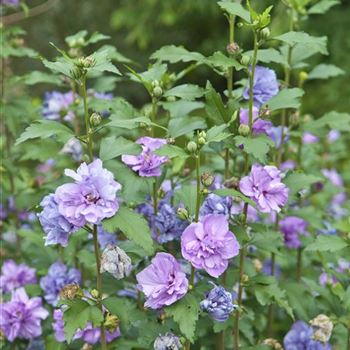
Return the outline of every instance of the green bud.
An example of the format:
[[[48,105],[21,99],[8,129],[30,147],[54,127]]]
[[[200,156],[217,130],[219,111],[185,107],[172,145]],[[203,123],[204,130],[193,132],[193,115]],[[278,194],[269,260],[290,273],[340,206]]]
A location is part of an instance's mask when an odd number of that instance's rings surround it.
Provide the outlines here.
[[[177,210],[177,215],[179,219],[184,220],[189,220],[189,216],[188,211],[184,208],[179,207]]]
[[[206,132],[205,131],[202,131],[198,134],[199,136],[200,137],[206,138],[207,136]]]
[[[83,76],[83,70],[79,67],[74,67],[70,72],[70,73],[73,78],[78,80],[79,79]]]
[[[215,180],[213,175],[207,172],[206,172],[201,175],[201,181],[202,185],[206,187],[210,187],[214,182],[214,180]]]
[[[300,85],[304,85],[303,84],[308,77],[308,73],[304,71],[301,71],[299,74],[299,81]]]
[[[244,284],[248,283],[249,279],[249,276],[245,274],[243,274],[242,277],[242,281],[240,281]]]
[[[176,101],[176,97],[174,96],[169,96],[165,99],[169,102],[175,102]]]
[[[251,60],[251,58],[249,56],[245,55],[243,55],[241,59],[241,64],[245,66],[248,66],[250,64]]]
[[[100,294],[97,289],[92,289],[90,292],[91,296],[95,299],[98,299],[100,295]]]
[[[151,84],[153,88],[160,86],[160,84],[158,80],[154,80],[154,82],[153,80]]]
[[[197,148],[197,144],[193,141],[189,141],[191,142],[188,142],[187,146],[187,150],[191,153],[192,153],[196,152]]]
[[[226,47],[226,50],[229,55],[234,55],[238,53],[240,48],[238,44],[234,42],[229,43]]]
[[[242,22],[238,22],[237,25],[238,28],[242,28],[244,25],[244,23]]]
[[[95,127],[97,126],[101,123],[102,119],[101,115],[98,113],[95,112],[91,114],[90,119],[90,124]]]
[[[199,137],[198,140],[198,144],[200,145],[204,145],[206,143],[206,139],[203,137]]]
[[[167,138],[167,144],[171,144],[171,145],[175,144],[175,138]]]
[[[119,325],[119,320],[118,316],[107,313],[107,314],[105,318],[104,325],[107,330],[111,332],[115,331],[116,329]]]
[[[90,68],[94,66],[96,62],[94,58],[92,56],[88,56],[86,57],[82,57],[78,59],[77,65],[80,67],[86,68]]]
[[[260,33],[261,34],[261,38],[266,39],[270,36],[270,29],[267,27],[266,27],[262,29]]]
[[[297,111],[293,113],[290,116],[290,123],[294,126],[295,126],[299,125],[300,121],[300,113]]]
[[[200,190],[201,194],[206,195],[210,193],[210,192],[207,188],[203,188]]]
[[[238,133],[242,136],[248,136],[250,134],[250,130],[249,126],[245,124],[241,124],[238,129]]]
[[[153,89],[153,94],[155,97],[159,97],[158,98],[162,96],[163,92],[162,88],[159,86],[155,86]]]

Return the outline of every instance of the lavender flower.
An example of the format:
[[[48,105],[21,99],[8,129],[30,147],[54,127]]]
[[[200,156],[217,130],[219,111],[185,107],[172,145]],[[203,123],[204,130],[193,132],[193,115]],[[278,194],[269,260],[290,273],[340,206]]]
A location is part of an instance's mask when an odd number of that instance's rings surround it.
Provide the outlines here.
[[[313,134],[309,132],[305,132],[303,135],[302,140],[304,144],[314,144],[319,142],[319,137],[318,137]]]
[[[122,155],[122,161],[132,169],[133,171],[138,172],[139,176],[146,177],[151,177],[155,176],[157,177],[161,175],[161,165],[168,161],[168,157],[155,155],[154,151],[160,148],[166,144],[166,140],[157,138],[146,137],[142,137],[135,142],[142,146],[142,151],[140,155]]]
[[[305,349],[306,350],[331,350],[331,345],[328,343],[322,343],[318,341],[313,339],[313,328],[306,323],[302,321],[297,321],[292,325],[291,329],[284,338],[284,349],[287,350]]]
[[[72,224],[80,227],[88,223],[95,224],[99,224],[103,219],[111,217],[118,211],[119,205],[116,196],[117,191],[121,190],[121,185],[115,181],[111,172],[102,167],[102,162],[99,158],[88,165],[85,163],[81,164],[76,173],[72,170],[66,169],[65,174],[73,178],[76,182],[65,184],[57,188],[55,194],[55,199],[58,204],[58,211]]]
[[[122,279],[130,274],[132,268],[131,261],[130,257],[126,254],[124,250],[123,250],[117,246],[108,245],[102,254],[101,261],[101,266],[100,271],[101,273],[105,272],[109,272],[111,275],[117,279]]]
[[[116,245],[117,243],[117,238],[116,234],[108,232],[103,229],[102,225],[97,226],[98,242],[99,244],[101,249],[103,250],[109,245]]]
[[[1,0],[0,3],[2,5],[8,6],[17,7],[20,5],[20,1],[18,0]]]
[[[265,213],[269,213],[273,211],[279,212],[283,206],[287,203],[289,190],[286,185],[281,182],[281,172],[274,166],[262,166],[258,164],[254,164],[249,175],[242,178],[239,185],[241,192],[255,201],[259,210]]]
[[[307,233],[306,231],[308,224],[304,219],[298,217],[292,216],[287,216],[281,220],[279,224],[280,229],[284,235],[284,242],[287,248],[296,249],[301,247],[301,242],[299,238],[300,234],[306,235]]]
[[[75,161],[81,161],[81,160],[83,156],[83,148],[81,142],[77,139],[73,137],[67,141],[63,147],[60,152],[64,154],[66,154],[70,155],[73,159]]]
[[[74,94],[72,91],[65,93],[54,91],[52,92],[46,92],[45,94],[42,112],[45,119],[54,120],[58,121],[56,120],[72,121],[75,117],[74,113],[69,110],[74,101]]]
[[[222,197],[212,193],[207,196],[200,209],[200,216],[203,217],[210,214],[215,214],[224,215],[227,219],[230,217],[232,204],[232,198],[228,196],[226,197]]]
[[[35,269],[28,266],[22,263],[22,264],[17,265],[15,261],[11,260],[5,260],[1,269],[0,284],[0,290],[6,293],[23,286],[36,283],[36,273]]]
[[[220,322],[225,322],[229,317],[231,313],[238,305],[233,304],[232,299],[232,294],[224,289],[223,287],[214,285],[214,288],[208,293],[205,299],[201,301],[200,306],[202,310],[207,312],[215,321]]]
[[[71,233],[77,231],[78,227],[67,221],[65,217],[59,213],[58,206],[54,194],[51,194],[44,197],[40,205],[44,209],[38,216],[41,225],[46,235],[44,238],[45,240],[45,245],[52,245],[59,244],[65,248],[68,244],[68,240]]]
[[[257,107],[253,106],[253,118],[252,131],[253,135],[267,134],[268,130],[274,125],[269,121],[259,118],[259,110]],[[249,110],[247,109],[241,108],[240,111],[240,124],[249,125]]]
[[[2,304],[0,310],[0,329],[1,331],[9,342],[13,342],[16,338],[30,340],[38,337],[42,334],[41,321],[42,320],[46,319],[49,313],[42,306],[42,298],[36,297],[29,299],[23,287],[16,290],[13,291],[11,300]]]
[[[319,277],[319,284],[324,287],[328,285],[335,286],[338,281],[336,277],[327,273],[328,272],[322,272]]]
[[[200,219],[200,221],[189,225],[182,234],[181,241],[181,248],[182,256],[192,264],[196,269],[203,269],[210,275],[214,277],[218,277],[227,269],[229,260],[239,253],[240,246],[234,234],[229,229],[228,222],[224,215],[217,215],[213,214]]]
[[[57,342],[64,342],[65,340],[64,326],[63,313],[61,309],[55,309],[53,313],[53,321],[52,325],[54,332],[55,338]]]
[[[167,306],[172,304],[183,297],[187,293],[188,287],[188,281],[184,272],[182,272],[179,262],[170,254],[166,253],[157,253],[153,259],[151,265],[150,265],[136,275],[136,277],[138,284],[138,288],[145,294],[146,298],[145,306],[154,309],[158,309],[164,306]]]
[[[286,172],[289,170],[294,170],[296,166],[296,163],[292,160],[287,160],[283,162],[282,162],[280,166],[281,171]]]
[[[59,299],[59,294],[61,290],[65,285],[74,283],[79,284],[81,280],[81,275],[80,271],[74,268],[68,269],[67,266],[60,262],[56,262],[51,265],[48,271],[48,274],[40,280],[40,285],[44,293],[44,297],[47,302],[52,305],[56,306]]]
[[[254,77],[253,86],[253,99],[254,105],[259,106],[259,107],[264,104],[268,101],[273,97],[279,93],[279,87],[276,75],[274,71],[268,68],[261,66],[256,66]],[[249,99],[249,81],[246,88],[243,92],[243,98],[247,100]]]
[[[327,140],[329,143],[333,143],[334,142],[340,138],[341,134],[338,130],[330,130],[327,136]]]
[[[254,207],[250,206],[248,206],[247,213],[247,222],[256,222],[260,220],[259,213]],[[244,210],[244,203],[241,201],[237,203],[235,202],[233,202],[231,210],[231,214],[236,215],[242,214]]]
[[[321,171],[324,176],[328,178],[333,185],[337,187],[343,187],[344,183],[342,178],[335,168],[331,168],[333,169],[322,169]]]
[[[285,127],[282,129],[282,126],[278,126],[276,127],[272,127],[267,130],[267,135],[274,141],[276,149],[277,147],[278,149],[281,145],[282,139],[282,131],[283,129],[283,143],[285,143],[288,141],[289,137],[289,131],[287,127]]]
[[[171,333],[167,333],[163,335],[159,335],[156,339],[154,343],[154,350],[180,350],[183,348],[179,338],[175,335]]]

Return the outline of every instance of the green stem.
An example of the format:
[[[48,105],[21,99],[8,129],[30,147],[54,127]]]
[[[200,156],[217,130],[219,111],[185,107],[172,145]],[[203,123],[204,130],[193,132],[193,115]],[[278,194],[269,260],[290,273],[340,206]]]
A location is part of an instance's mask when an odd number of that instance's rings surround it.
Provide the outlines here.
[[[157,100],[154,96],[152,99],[152,104],[151,119],[152,123],[154,123],[156,122],[157,110]],[[154,129],[154,125],[151,125],[151,136],[154,137],[155,135]]]
[[[198,222],[199,217],[200,201],[201,197],[200,188],[200,154],[199,152],[196,156],[196,208],[195,217],[195,221]]]
[[[91,161],[93,161],[93,150],[92,137],[90,124],[89,117],[87,102],[86,80],[86,75],[82,78],[81,89],[81,94],[83,99],[84,111],[84,115],[86,131],[87,138],[88,152],[90,160]]]
[[[155,178],[155,181],[153,183],[153,203],[154,215],[157,215],[158,211],[158,198],[157,183]]]
[[[296,278],[297,282],[300,282],[302,271],[302,248],[298,248],[297,255],[297,265]]]
[[[93,225],[93,236],[94,248],[96,264],[96,275],[97,275],[96,279],[97,289],[99,297],[98,306],[102,313],[104,311],[103,310],[101,302],[103,292],[102,287],[102,276],[100,270],[101,263],[100,262],[100,253],[98,241],[97,230],[97,225]],[[102,322],[100,327],[101,333],[101,349],[103,350],[107,350],[107,345],[105,331],[104,323]]]
[[[233,329],[234,341],[234,350],[240,350],[240,340],[239,327],[241,311],[242,304],[243,282],[244,269],[245,251],[245,247],[242,247],[240,251],[239,272],[239,277],[238,294],[237,298],[238,308],[236,312],[234,325]],[[253,85],[256,66],[257,63],[258,45],[257,35],[255,31],[253,32],[254,38],[254,49],[251,70],[249,74],[249,121],[250,135],[252,134],[253,114]],[[244,227],[246,225],[248,208],[248,204],[245,203],[243,212],[244,216],[243,223]],[[244,170],[247,174],[249,167],[249,158],[248,154],[245,154],[245,166]]]

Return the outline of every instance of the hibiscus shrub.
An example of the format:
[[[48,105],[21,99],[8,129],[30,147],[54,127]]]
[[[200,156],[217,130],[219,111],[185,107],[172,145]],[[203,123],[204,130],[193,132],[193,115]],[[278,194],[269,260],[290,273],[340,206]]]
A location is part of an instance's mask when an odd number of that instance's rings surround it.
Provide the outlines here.
[[[350,350],[350,223],[348,217],[350,206],[346,185],[350,182],[349,142],[350,114],[315,110],[312,116],[303,113],[304,86],[314,79],[328,79],[344,73],[332,64],[310,65],[310,58],[327,54],[327,37],[309,35],[300,28],[309,16],[322,14],[339,2],[332,0],[312,1],[284,0],[286,33],[270,33],[272,6],[257,13],[255,1],[218,1],[218,9],[228,20],[229,41],[225,52],[216,50],[208,57],[180,46],[168,45],[153,53],[147,70],[118,52],[114,46],[103,43],[109,36],[83,30],[66,38],[66,47],[56,48],[58,57],[51,62],[23,44],[23,31],[18,27],[2,26],[2,78],[6,87],[2,94],[3,118],[1,122],[2,180],[1,224],[2,228],[1,313],[0,326],[3,349],[157,349],[219,349]],[[126,80],[137,85],[149,95],[149,103],[139,108],[112,93],[116,84],[122,86]],[[227,89],[219,91],[208,80],[204,86],[186,83],[187,74],[198,67],[216,72],[227,85]],[[45,69],[14,77],[10,63],[22,57],[40,59]],[[42,101],[30,94],[30,86],[41,83],[47,90]],[[251,47],[240,47],[240,34],[243,30],[251,34]],[[18,1],[2,0],[2,10],[18,5]],[[100,48],[92,53],[91,44]]]

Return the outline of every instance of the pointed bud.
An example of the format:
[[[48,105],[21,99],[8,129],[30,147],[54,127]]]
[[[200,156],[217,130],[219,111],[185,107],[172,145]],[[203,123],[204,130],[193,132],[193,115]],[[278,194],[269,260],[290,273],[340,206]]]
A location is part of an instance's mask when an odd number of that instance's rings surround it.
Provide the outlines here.
[[[241,124],[238,129],[238,133],[243,136],[248,136],[250,134],[250,130],[249,126],[245,124]]]
[[[126,254],[124,250],[116,246],[109,245],[102,253],[100,273],[108,272],[117,279],[121,279],[129,275],[132,268],[131,261],[130,257]]]
[[[197,148],[197,144],[193,141],[189,141],[191,142],[188,142],[187,146],[187,150],[191,153],[192,153],[196,152]]]
[[[260,33],[261,34],[261,38],[266,39],[270,36],[270,29],[267,27],[266,27],[262,29]]]
[[[158,98],[162,96],[163,92],[162,88],[160,86],[156,86],[155,88],[154,86],[152,93],[154,94],[152,95]]]
[[[187,221],[189,220],[189,216],[188,212],[185,208],[179,207],[177,210],[177,215],[179,219],[183,220],[187,220]]]
[[[214,177],[211,173],[207,172],[206,172],[201,175],[201,181],[202,185],[206,187],[210,187],[214,182],[215,178]]]
[[[98,113],[95,112],[91,114],[90,119],[90,124],[95,127],[97,126],[101,123],[102,119],[101,115]]]
[[[206,143],[206,139],[203,137],[199,137],[198,140],[198,144],[200,145],[204,145]]]
[[[251,61],[251,57],[246,55],[243,55],[241,59],[241,64],[245,66],[248,66],[249,65]]]

